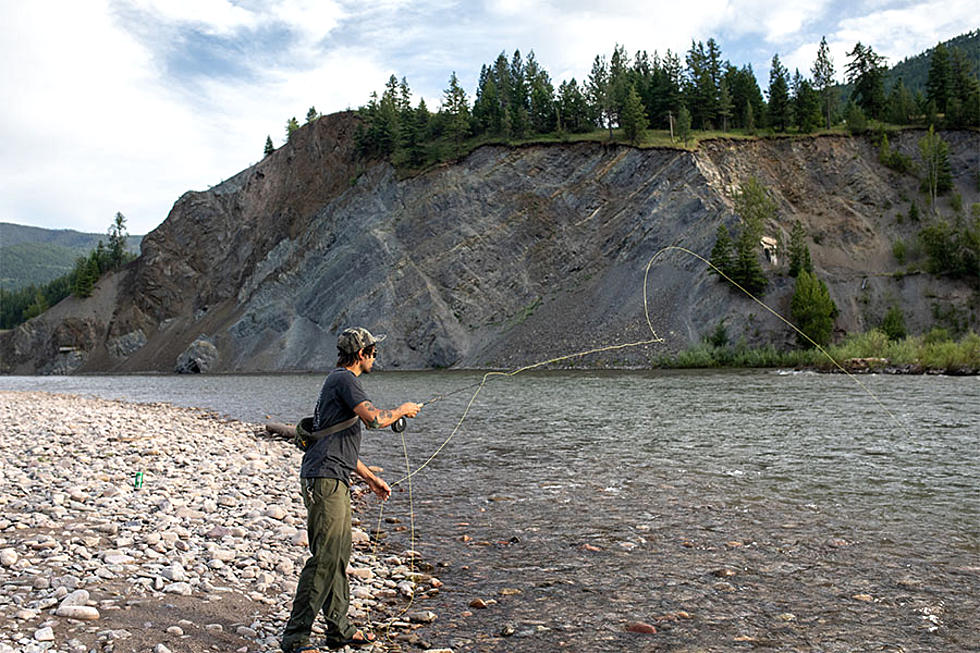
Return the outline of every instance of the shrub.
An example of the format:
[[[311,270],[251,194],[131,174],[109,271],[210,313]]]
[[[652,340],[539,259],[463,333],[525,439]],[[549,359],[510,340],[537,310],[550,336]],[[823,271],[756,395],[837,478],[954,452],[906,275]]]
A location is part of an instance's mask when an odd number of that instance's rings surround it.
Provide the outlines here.
[[[901,310],[898,306],[892,306],[886,314],[882,322],[881,330],[888,336],[889,340],[895,341],[906,337],[907,331],[903,314]]]
[[[893,255],[899,264],[904,265],[907,254],[907,248],[903,240],[898,240],[893,244],[892,251]]]

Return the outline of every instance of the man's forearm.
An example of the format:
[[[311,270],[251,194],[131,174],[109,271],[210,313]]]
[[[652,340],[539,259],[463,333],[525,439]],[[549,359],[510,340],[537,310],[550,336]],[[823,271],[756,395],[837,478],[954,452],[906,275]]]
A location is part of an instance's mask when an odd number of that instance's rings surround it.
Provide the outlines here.
[[[355,472],[360,476],[367,481],[377,480],[377,478],[365,464],[358,458],[356,465]]]
[[[380,429],[388,426],[400,417],[397,411],[377,409],[368,401],[358,406],[355,411],[369,429]]]

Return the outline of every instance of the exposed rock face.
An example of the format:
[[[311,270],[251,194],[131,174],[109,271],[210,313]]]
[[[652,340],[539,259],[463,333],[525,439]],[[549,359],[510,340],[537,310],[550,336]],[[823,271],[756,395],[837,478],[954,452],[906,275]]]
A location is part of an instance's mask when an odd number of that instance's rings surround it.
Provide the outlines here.
[[[603,345],[651,338],[643,310],[643,271],[652,256],[667,245],[679,245],[708,257],[719,222],[734,226],[731,191],[753,175],[769,188],[779,204],[779,219],[766,226],[766,234],[785,244],[796,219],[809,231],[814,264],[841,310],[837,329],[850,332],[876,326],[889,306],[899,302],[912,331],[930,326],[935,304],[976,316],[969,286],[923,274],[899,276],[891,245],[900,238],[910,242],[920,226],[897,220],[918,196],[918,180],[883,168],[870,141],[842,136],[752,141],[703,142],[698,152],[580,143],[514,148],[486,145],[460,161],[402,180],[388,163],[359,161],[352,148],[356,117],[338,113],[303,127],[276,153],[209,191],[184,194],[167,220],[143,241],[141,258],[98,286],[92,299],[71,299],[0,339],[4,372],[53,372],[60,347],[76,351],[73,371],[171,371],[175,361],[201,333],[208,333],[219,356],[210,371],[305,370],[331,368],[336,356],[335,336],[344,327],[357,324],[388,335],[379,363],[385,367],[514,366]],[[589,359],[592,364],[618,366],[644,365],[653,356],[701,341],[723,318],[732,340],[793,342],[793,332],[746,297],[732,292],[696,259],[673,249],[656,258],[648,283],[650,320],[665,344],[610,352]],[[979,200],[974,176],[980,160],[980,134],[948,131],[954,177],[966,207]],[[794,282],[785,275],[786,254],[777,251],[780,268],[769,267],[771,285],[763,300],[787,316]],[[911,131],[892,138],[893,146],[915,158],[920,132]]]

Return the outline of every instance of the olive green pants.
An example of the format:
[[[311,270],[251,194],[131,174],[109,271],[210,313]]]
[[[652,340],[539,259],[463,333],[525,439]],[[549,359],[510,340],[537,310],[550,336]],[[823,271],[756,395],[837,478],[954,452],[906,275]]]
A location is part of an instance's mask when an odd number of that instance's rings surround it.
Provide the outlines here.
[[[348,486],[340,480],[329,478],[301,479],[302,496],[307,510],[307,528],[311,554],[300,575],[290,617],[285,627],[281,644],[282,651],[290,652],[299,647],[310,644],[310,634],[317,615],[321,611],[326,621],[326,645],[335,645],[353,636],[356,630],[348,621],[349,587],[346,572],[351,552],[351,517],[350,494]]]

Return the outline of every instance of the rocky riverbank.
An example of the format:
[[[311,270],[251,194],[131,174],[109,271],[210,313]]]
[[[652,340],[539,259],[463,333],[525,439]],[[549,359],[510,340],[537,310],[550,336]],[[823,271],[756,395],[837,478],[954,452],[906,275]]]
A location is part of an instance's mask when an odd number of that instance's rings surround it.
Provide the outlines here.
[[[301,453],[288,442],[271,439],[257,426],[166,404],[139,404],[37,392],[0,392],[0,652],[59,652],[278,651],[278,638],[287,617],[299,573],[308,554],[304,510],[297,488]],[[412,552],[380,550],[368,537],[370,517],[365,488],[355,487],[354,550],[351,569],[352,615],[358,626],[373,628],[380,638],[373,651],[396,651],[422,644],[418,630],[437,616],[425,608],[425,599],[437,594],[441,581],[419,570],[432,570]]]

